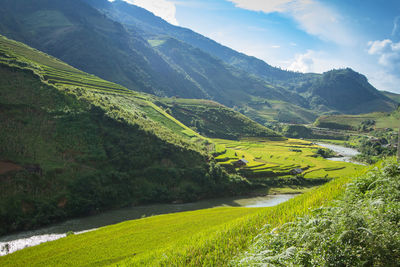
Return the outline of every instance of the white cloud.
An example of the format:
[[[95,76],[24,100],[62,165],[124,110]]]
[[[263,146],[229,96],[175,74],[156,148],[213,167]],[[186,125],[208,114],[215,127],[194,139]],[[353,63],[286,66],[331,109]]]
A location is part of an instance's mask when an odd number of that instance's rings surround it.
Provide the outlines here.
[[[312,51],[310,50],[306,52],[308,53],[296,55],[295,59],[290,65],[288,68],[288,70],[296,71],[305,73],[308,72],[312,72],[314,68],[314,54],[316,54]]]
[[[350,33],[339,13],[325,5],[314,0],[270,0],[266,1],[254,0],[227,0],[234,3],[237,7],[250,10],[267,13],[277,12],[289,15],[296,21],[301,29],[312,35],[317,36],[322,40],[329,41],[344,45],[355,45],[354,35]]]
[[[292,71],[296,71],[306,73],[312,72],[315,73],[321,73],[330,70],[334,68],[343,68],[347,66],[345,62],[327,52],[321,51],[308,50],[305,54],[297,54],[293,60],[289,62],[287,69]]]
[[[166,0],[123,0],[131,4],[133,4],[141,7],[148,10],[149,11],[165,20],[170,23],[174,25],[179,25],[179,24],[176,18],[176,7],[174,3]]]
[[[394,71],[399,76],[400,64],[400,42],[396,43],[389,39],[372,41],[368,42],[368,48],[369,46],[368,54],[378,56],[378,60],[379,64],[387,68],[388,71]]]
[[[271,48],[277,49],[281,47],[280,45],[272,45]]]

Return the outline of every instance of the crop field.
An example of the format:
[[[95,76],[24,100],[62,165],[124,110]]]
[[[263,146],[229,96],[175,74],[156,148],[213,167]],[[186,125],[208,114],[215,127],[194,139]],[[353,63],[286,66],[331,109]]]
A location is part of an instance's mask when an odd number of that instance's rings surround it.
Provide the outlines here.
[[[97,230],[79,235],[72,235],[68,237],[34,247],[24,249],[0,258],[0,266],[76,266],[80,265],[93,266],[225,266],[237,255],[248,247],[254,237],[265,224],[276,226],[291,221],[298,216],[304,215],[313,209],[328,203],[342,194],[344,186],[352,179],[348,177],[342,177],[277,206],[269,208],[217,208],[188,212],[169,214],[139,219],[101,228]],[[362,171],[353,175],[359,175]]]
[[[98,99],[94,102],[102,103],[103,108],[109,108],[112,103],[114,108],[123,106],[125,112],[130,113],[133,117],[139,111],[146,116],[164,126],[174,132],[182,136],[190,138],[194,137],[199,138],[198,134],[175,119],[160,108],[153,104],[154,98],[148,95],[129,90],[122,86],[83,72],[59,60],[44,53],[29,47],[21,43],[10,40],[5,37],[0,35],[0,63],[24,69],[29,69],[39,75],[43,81],[56,86],[59,89],[73,92],[81,97]]]
[[[250,209],[248,208],[216,208],[190,212],[186,212],[149,217],[142,219],[130,221],[102,228],[98,230],[78,235],[72,235],[62,239],[22,250],[4,257],[0,257],[0,266],[35,266],[40,265],[44,266],[67,265],[74,266],[93,265],[100,266],[110,264],[134,256],[140,256],[151,251],[171,246],[198,232],[208,230],[238,218],[253,214],[261,210],[257,208]]]
[[[216,151],[224,154],[218,156],[217,159],[222,165],[228,165],[232,166],[234,162],[242,158],[249,162],[246,166],[235,168],[250,173],[250,177],[266,178],[271,177],[284,177],[290,175],[290,171],[297,169],[302,169],[304,177],[312,179],[319,178],[334,178],[351,174],[362,168],[358,165],[341,162],[330,161],[316,155],[316,152],[320,147],[308,141],[296,139],[290,139],[282,141],[275,141],[264,139],[244,139],[240,141],[233,141],[218,139],[212,139],[216,144]]]
[[[379,112],[357,115],[339,115],[323,116],[317,119],[317,125],[322,124],[320,125],[329,124],[346,125],[356,129],[360,126],[362,122],[368,120],[372,120],[376,122],[375,127],[377,129],[382,129],[387,128],[398,129],[399,126],[400,114],[398,111],[392,112],[394,113]]]

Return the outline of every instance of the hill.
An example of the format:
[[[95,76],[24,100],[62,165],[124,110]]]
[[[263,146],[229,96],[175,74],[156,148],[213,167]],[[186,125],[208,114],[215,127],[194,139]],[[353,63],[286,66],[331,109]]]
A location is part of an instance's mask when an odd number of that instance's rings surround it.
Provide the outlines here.
[[[394,107],[396,103],[370,88],[368,83],[359,83],[357,76],[346,73],[345,83],[332,79],[333,83],[326,82],[323,75],[288,72],[272,67],[260,60],[241,54],[187,29],[173,26],[143,9],[128,4],[122,1],[109,2],[105,0],[89,1],[91,0],[60,1],[37,0],[34,4],[27,0],[5,0],[2,4],[2,13],[0,17],[0,32],[14,39],[21,41],[61,59],[75,67],[103,78],[123,85],[133,90],[142,91],[160,96],[190,98],[203,98],[217,101],[230,107],[235,107],[244,114],[261,123],[273,120],[277,121],[305,123],[314,121],[318,114],[325,113],[388,111]],[[333,93],[344,86],[353,100],[361,92],[369,99],[374,96],[379,99],[372,104],[364,99],[353,108],[354,104],[350,101],[345,105],[340,105],[340,94]],[[331,94],[336,98],[333,102],[329,97]],[[353,91],[353,84],[358,85]]]
[[[2,130],[0,134],[0,234],[15,230],[35,227],[69,217],[95,213],[105,209],[141,203],[175,201],[185,201],[224,194],[231,194],[246,188],[246,182],[239,177],[227,174],[208,153],[204,145],[206,140],[155,105],[152,98],[78,70],[48,55],[0,36],[0,123]]]
[[[121,23],[129,29],[135,29],[142,34],[146,40],[160,40],[162,44],[166,39],[171,37],[201,50],[231,66],[261,79],[287,95],[286,90],[293,92],[289,100],[282,97],[278,99],[316,112],[363,113],[374,111],[389,111],[395,108],[395,103],[369,84],[365,77],[349,69],[330,71],[321,75],[310,73],[306,74],[288,71],[273,67],[261,60],[233,50],[190,30],[172,25],[142,8],[132,5],[120,0],[108,3],[104,0],[99,1],[85,0],[111,18]],[[170,48],[160,51],[165,55],[169,56],[170,52],[187,55],[180,45],[171,46]],[[247,92],[253,95],[260,96],[266,99],[277,100],[266,87],[264,95]],[[294,117],[294,112],[289,112],[291,119],[309,119],[309,116]],[[273,118],[282,121],[276,112]],[[268,112],[257,112],[261,114],[268,114]],[[293,107],[288,110],[293,111]]]
[[[155,103],[170,113],[180,121],[202,135],[212,138],[235,139],[235,140],[247,137],[257,137],[276,138],[281,136],[270,130],[251,120],[245,116],[233,110],[215,102],[207,100],[185,99],[180,99],[160,98]]]
[[[372,127],[376,130],[389,128],[394,129],[398,129],[400,125],[399,126],[400,116],[400,108],[390,113],[388,112],[379,112],[371,113],[356,115],[338,115],[322,116],[317,119],[314,126],[325,128],[337,129],[352,130],[357,130],[362,129],[363,125],[370,127]]]
[[[391,92],[383,91],[383,94],[395,101],[400,104],[400,94],[395,93]]]

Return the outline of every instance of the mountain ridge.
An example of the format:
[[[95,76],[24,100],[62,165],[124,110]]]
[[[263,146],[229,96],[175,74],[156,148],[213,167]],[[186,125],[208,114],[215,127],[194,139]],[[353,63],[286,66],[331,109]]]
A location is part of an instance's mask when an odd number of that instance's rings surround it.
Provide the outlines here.
[[[133,90],[145,92],[164,97],[203,98],[217,101],[239,111],[262,124],[277,121],[295,123],[311,123],[318,115],[349,112],[353,114],[374,111],[388,111],[396,107],[396,103],[379,92],[374,87],[371,92],[369,83],[357,83],[354,75],[348,71],[346,79],[356,87],[344,86],[333,77],[330,84],[324,82],[324,74],[304,74],[284,71],[273,67],[262,61],[234,51],[188,29],[173,26],[145,10],[121,1],[109,2],[105,0],[74,0],[73,3],[57,0],[49,2],[45,0],[37,0],[34,6],[30,3],[23,5],[28,0],[4,0],[5,16],[0,18],[0,28],[17,40],[29,39],[38,49],[53,55],[80,69],[106,79],[123,85]],[[356,105],[351,101],[341,102],[339,98],[332,102],[329,98],[331,94],[340,97],[346,90],[348,98],[357,100],[357,94],[376,98],[372,101],[365,101]],[[342,70],[335,70],[331,76],[342,76]],[[70,12],[73,8],[79,12]],[[17,22],[17,29],[13,21]]]

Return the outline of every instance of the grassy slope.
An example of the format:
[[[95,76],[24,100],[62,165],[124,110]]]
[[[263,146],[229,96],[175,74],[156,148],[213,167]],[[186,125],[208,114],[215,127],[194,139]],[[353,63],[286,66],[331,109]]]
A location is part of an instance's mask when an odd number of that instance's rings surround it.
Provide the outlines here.
[[[109,264],[134,265],[156,266],[161,265],[173,266],[225,265],[238,253],[246,248],[262,226],[267,223],[276,226],[292,220],[297,216],[308,213],[310,209],[315,208],[330,201],[340,194],[345,183],[353,176],[360,172],[364,168],[343,163],[348,168],[339,173],[331,172],[332,176],[342,176],[317,189],[312,190],[294,199],[275,207],[258,209],[248,208],[218,208],[158,216],[126,222],[81,235],[74,236],[20,251],[0,259],[0,264],[7,266],[11,265],[22,266],[28,262],[33,266],[59,264],[64,266],[85,263],[89,265]],[[240,148],[248,150],[237,150],[242,152],[253,153],[252,149],[260,148],[260,144],[254,141],[249,146],[249,141],[240,143]],[[286,143],[272,142],[264,146],[269,152],[274,145],[279,143],[282,149],[289,149],[284,145],[294,145],[294,140],[290,140]],[[238,145],[238,142],[229,141],[229,145]],[[325,163],[329,165],[328,161],[321,159],[320,164]]]
[[[265,223],[274,227],[293,220],[297,216],[305,215],[312,209],[325,205],[342,193],[345,185],[351,179],[347,177],[341,177],[291,200],[274,207],[257,209],[251,208],[220,208],[173,214],[152,217],[139,220],[130,221],[115,225],[102,228],[100,230],[66,238],[23,250],[0,258],[0,265],[5,266],[25,266],[28,262],[31,266],[46,265],[75,265],[83,262],[92,265],[106,264],[124,266],[226,266],[233,257],[248,247],[254,237]]]
[[[400,103],[400,94],[395,93],[386,91],[381,92],[385,95],[398,103]]]
[[[308,142],[296,139],[290,139],[282,141],[274,141],[251,139],[245,139],[240,141],[214,140],[217,145],[217,150],[226,152],[216,158],[224,165],[230,165],[235,161],[243,157],[250,162],[242,171],[249,171],[249,177],[254,176],[262,181],[268,181],[268,179],[275,177],[289,177],[288,172],[296,168],[300,168],[304,170],[303,177],[308,179],[323,178],[335,178],[348,175],[353,172],[362,168],[358,165],[326,160],[321,157],[313,157],[319,147]]]
[[[114,83],[106,81],[95,76],[86,73],[74,68],[55,58],[47,55],[37,50],[31,48],[21,43],[10,40],[0,35],[0,62],[10,65],[15,65],[32,69],[42,78],[50,84],[54,84],[61,89],[67,88],[71,90],[82,88],[87,92],[89,91],[95,93],[112,95],[121,98],[111,102],[116,106],[122,98],[127,99],[131,105],[126,104],[126,110],[129,110],[133,105],[141,107],[142,111],[151,118],[174,130],[179,133],[179,130],[188,132],[191,135],[195,134],[190,129],[155,106],[152,102],[153,98],[151,96],[139,93],[129,90],[124,87]]]
[[[159,100],[157,103],[165,109],[170,111],[172,115],[180,121],[194,129],[198,132],[205,136],[213,138],[238,139],[239,138],[252,136],[253,137],[279,137],[276,133],[247,118],[247,117],[235,111],[215,102],[207,100],[183,99],[169,99],[165,98]]]
[[[0,135],[0,161],[13,161],[24,170],[6,174],[0,179],[1,198],[0,221],[2,231],[33,227],[71,216],[81,215],[111,207],[117,207],[134,203],[182,199],[191,200],[201,197],[223,194],[231,180],[219,167],[210,162],[211,158],[200,143],[203,138],[155,105],[151,97],[130,91],[122,87],[77,70],[58,60],[17,42],[0,37],[0,95],[0,117],[2,128]],[[25,165],[36,165],[41,170],[31,174]],[[234,191],[237,187],[228,190]]]
[[[152,251],[169,247],[178,244],[186,238],[199,232],[217,228],[221,225],[238,218],[250,215],[259,211],[261,209],[231,208],[216,208],[198,211],[170,214],[129,221],[99,229],[95,231],[69,237],[22,250],[8,256],[0,258],[0,266],[35,266],[39,265],[48,266],[60,265],[81,266],[100,266],[109,264],[120,261],[133,255],[139,257]]]
[[[350,128],[356,129],[360,126],[363,121],[370,120],[374,120],[376,123],[375,127],[378,129],[390,128],[394,129],[398,129],[399,125],[400,115],[400,111],[398,110],[391,113],[379,112],[357,115],[340,115],[322,116],[316,121],[315,125],[320,127],[339,128],[343,128],[340,126],[345,126],[346,128]]]

